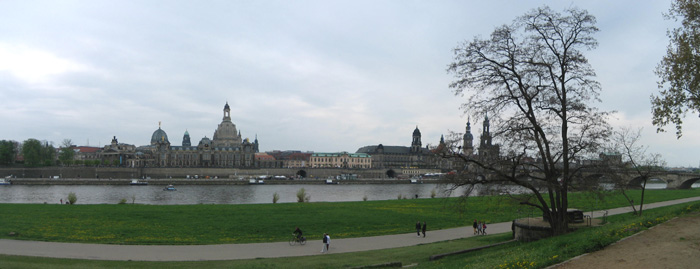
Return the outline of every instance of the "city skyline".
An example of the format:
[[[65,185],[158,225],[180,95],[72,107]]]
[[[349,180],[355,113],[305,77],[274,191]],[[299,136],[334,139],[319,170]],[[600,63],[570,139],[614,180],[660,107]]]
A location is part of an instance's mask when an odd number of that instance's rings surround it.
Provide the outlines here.
[[[4,113],[0,114],[4,132],[0,139],[23,141],[29,138],[51,141],[58,147],[63,139],[70,139],[77,145],[105,146],[115,135],[123,144],[146,145],[161,121],[173,144],[179,145],[185,130],[196,140],[213,136],[224,102],[231,104],[231,118],[246,139],[260,139],[260,151],[289,150],[324,152],[353,151],[367,145],[411,145],[411,133],[416,126],[421,130],[423,145],[436,145],[443,134],[463,132],[468,117],[459,108],[466,98],[454,96],[448,86],[453,79],[445,70],[453,58],[452,49],[475,36],[488,36],[497,25],[507,24],[527,11],[546,4],[558,11],[574,6],[586,10],[598,19],[598,48],[585,52],[602,86],[600,109],[617,112],[610,122],[615,127],[644,128],[642,143],[649,145],[649,152],[661,153],[670,166],[698,166],[700,159],[694,153],[700,146],[700,130],[696,115],[686,116],[683,138],[677,140],[673,131],[659,134],[651,123],[650,95],[657,92],[655,67],[665,53],[668,42],[665,32],[678,22],[664,20],[662,14],[670,8],[671,1],[650,1],[640,4],[636,1],[574,1],[568,2],[526,1],[451,1],[419,2],[391,1],[214,2],[160,1],[144,2],[118,1],[5,1],[0,4],[0,96],[5,102]],[[472,126],[477,128],[482,120],[471,116]]]

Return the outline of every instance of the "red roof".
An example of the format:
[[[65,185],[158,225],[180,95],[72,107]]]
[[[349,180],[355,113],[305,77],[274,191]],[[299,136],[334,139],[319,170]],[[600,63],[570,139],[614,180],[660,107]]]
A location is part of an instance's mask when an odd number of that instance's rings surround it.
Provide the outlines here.
[[[79,146],[77,147],[73,147],[74,150],[77,150],[77,152],[84,153],[95,153],[101,149],[102,148],[97,147]]]

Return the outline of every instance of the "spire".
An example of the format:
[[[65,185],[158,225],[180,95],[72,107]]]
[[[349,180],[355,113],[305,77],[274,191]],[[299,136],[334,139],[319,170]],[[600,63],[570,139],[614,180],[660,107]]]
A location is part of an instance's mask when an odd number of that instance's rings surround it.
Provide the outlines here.
[[[223,110],[224,114],[223,121],[231,121],[230,114],[230,107],[227,101],[226,103]]]

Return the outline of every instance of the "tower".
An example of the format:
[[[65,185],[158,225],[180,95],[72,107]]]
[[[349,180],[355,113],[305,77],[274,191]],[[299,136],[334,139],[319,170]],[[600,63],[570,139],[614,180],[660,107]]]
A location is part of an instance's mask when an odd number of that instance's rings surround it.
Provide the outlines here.
[[[222,120],[225,121],[231,121],[230,112],[230,107],[227,101],[225,105],[223,112],[224,110],[224,116]]]
[[[410,152],[413,153],[420,153],[421,151],[422,144],[421,141],[421,134],[417,126],[416,127],[413,133],[413,139]]]
[[[480,140],[479,150],[478,154],[480,160],[488,162],[496,160],[499,158],[500,150],[500,146],[496,144],[496,145],[492,144],[492,137],[490,133],[490,122],[486,114],[483,124],[483,129],[482,134]]]
[[[256,134],[254,142],[253,147],[255,153],[259,153],[259,144],[257,134]]]
[[[473,136],[471,132],[470,120],[469,117],[466,125],[466,129],[465,133],[463,137],[463,147],[462,145],[463,154],[469,156],[473,154]]]
[[[481,147],[490,146],[492,143],[492,139],[490,133],[490,122],[488,118],[488,115],[486,115],[483,123],[483,127],[482,134],[480,140],[480,149]]]
[[[187,130],[186,131],[184,134],[182,144],[183,147],[190,147],[191,145],[190,135],[189,134]]]

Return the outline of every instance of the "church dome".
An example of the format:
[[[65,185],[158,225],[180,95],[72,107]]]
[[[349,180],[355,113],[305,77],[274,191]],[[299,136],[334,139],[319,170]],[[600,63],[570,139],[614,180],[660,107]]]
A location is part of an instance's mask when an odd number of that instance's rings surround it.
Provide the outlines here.
[[[205,137],[200,140],[199,144],[200,146],[203,145],[209,145],[211,144],[211,140],[205,136]]]
[[[421,134],[418,128],[419,127],[416,127],[413,133],[413,136],[421,136]]]
[[[151,141],[151,145],[154,145],[160,143],[169,143],[169,141],[166,132],[159,127],[152,135]]]

